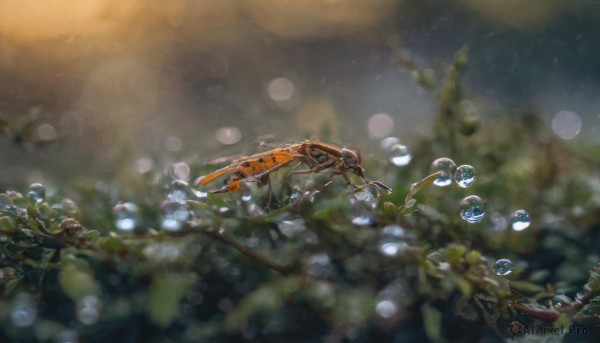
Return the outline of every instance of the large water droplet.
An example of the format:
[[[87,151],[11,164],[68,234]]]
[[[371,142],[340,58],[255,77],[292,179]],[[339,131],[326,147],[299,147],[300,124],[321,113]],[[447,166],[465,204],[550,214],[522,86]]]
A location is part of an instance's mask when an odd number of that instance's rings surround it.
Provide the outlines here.
[[[396,303],[390,300],[384,299],[385,300],[378,301],[375,308],[376,311],[379,316],[385,319],[391,318],[393,316],[398,312],[398,307]]]
[[[464,220],[469,223],[475,223],[480,222],[483,218],[485,214],[486,206],[485,202],[479,197],[475,195],[465,197],[460,204],[460,217]]]
[[[284,101],[289,100],[292,96],[294,92],[294,85],[292,81],[287,78],[283,77],[277,77],[279,78],[272,79],[267,86],[267,93],[272,100],[277,101]]]
[[[395,137],[390,137],[383,139],[380,144],[381,148],[384,152],[388,152],[390,148],[394,145],[402,145],[402,141],[399,138]]]
[[[154,162],[151,158],[147,157],[143,157],[136,160],[135,165],[137,172],[141,174],[150,172],[153,168],[154,164]]]
[[[27,327],[33,324],[36,318],[37,314],[34,298],[30,294],[26,293],[20,293],[15,296],[12,302],[11,306],[10,315],[10,319],[13,325],[20,327]]]
[[[391,224],[384,227],[381,232],[378,244],[379,251],[386,256],[392,257],[396,256],[404,251],[408,246],[404,239],[406,235],[404,229],[400,226],[395,224]]]
[[[495,212],[490,215],[490,231],[495,232],[502,232],[506,230],[508,222],[506,217],[501,214],[497,212]]]
[[[396,144],[391,147],[388,152],[388,157],[391,163],[397,166],[405,166],[409,164],[412,159],[412,155],[409,149],[405,146],[400,144]]]
[[[234,126],[230,127],[225,127],[219,128],[216,132],[216,139],[221,143],[225,145],[232,145],[239,142],[243,137],[242,133],[237,127]]]
[[[454,175],[454,180],[461,188],[466,188],[472,185],[476,180],[476,174],[475,170],[472,166],[468,165],[462,165],[457,167],[456,171]]]
[[[369,134],[374,137],[384,137],[391,133],[394,129],[395,124],[393,117],[386,113],[377,113],[370,117],[367,123],[367,126]]]
[[[308,259],[308,264],[307,273],[312,276],[318,278],[324,278],[328,276],[332,273],[332,269],[331,262],[329,256],[325,253],[316,253],[318,254],[311,255]]]
[[[187,182],[182,180],[178,180],[172,182],[169,188],[168,194],[167,195],[167,199],[172,202],[185,203],[189,196],[189,190]]]
[[[37,203],[41,203],[45,200],[46,190],[44,186],[42,184],[38,183],[34,183],[29,186],[27,196],[35,202]]]
[[[160,206],[161,214],[161,229],[168,231],[179,231],[182,227],[184,222],[188,219],[189,215],[189,210],[187,205],[177,202],[167,201],[163,201]]]
[[[83,298],[78,302],[77,307],[78,308],[77,315],[78,320],[82,323],[86,325],[90,325],[95,324],[98,320],[100,316],[100,312],[101,304],[98,298],[92,295],[88,295]]]
[[[352,205],[356,205],[371,209],[375,209],[378,199],[378,192],[376,188],[372,186],[366,186],[363,190],[353,193],[353,197],[349,200]]]
[[[113,213],[115,216],[115,225],[119,230],[124,231],[130,231],[134,229],[137,225],[139,220],[139,209],[137,205],[131,202],[119,204],[113,207]]]
[[[278,225],[279,228],[284,235],[288,237],[292,237],[305,230],[306,228],[304,219],[300,218],[299,219],[287,220],[280,222]]]
[[[175,163],[170,166],[168,172],[169,175],[172,180],[186,180],[189,178],[190,174],[190,169],[189,165],[183,162],[178,162],[180,163]]]
[[[514,268],[514,266],[511,260],[507,259],[500,259],[495,262],[494,269],[496,274],[499,275],[507,275],[511,273]]]
[[[443,157],[437,159],[432,162],[430,169],[431,173],[441,172],[441,174],[433,183],[434,185],[442,187],[450,185],[456,169],[456,165],[453,160]]]
[[[5,209],[9,209],[14,207],[14,205],[10,197],[6,194],[0,194],[0,210]]]
[[[580,132],[582,127],[582,123],[581,119],[579,115],[573,112],[569,111],[561,111],[556,113],[552,121],[552,128],[556,135],[563,139],[568,140],[575,138]]]
[[[531,223],[531,220],[529,214],[524,210],[517,210],[511,214],[510,219],[509,219],[512,226],[513,230],[517,231],[521,231],[529,227]]]

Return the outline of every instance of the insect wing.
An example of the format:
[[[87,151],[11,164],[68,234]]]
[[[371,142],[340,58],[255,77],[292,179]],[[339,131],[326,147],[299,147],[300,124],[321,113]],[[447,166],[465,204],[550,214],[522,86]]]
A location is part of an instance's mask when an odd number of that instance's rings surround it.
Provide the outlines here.
[[[237,164],[232,164],[232,165],[222,168],[211,173],[202,178],[197,182],[196,187],[202,185],[209,183],[222,176],[228,174],[232,172],[237,168]]]
[[[289,149],[276,149],[271,151],[251,156],[241,161],[236,169],[238,171],[250,178],[258,178],[287,165],[302,156]]]

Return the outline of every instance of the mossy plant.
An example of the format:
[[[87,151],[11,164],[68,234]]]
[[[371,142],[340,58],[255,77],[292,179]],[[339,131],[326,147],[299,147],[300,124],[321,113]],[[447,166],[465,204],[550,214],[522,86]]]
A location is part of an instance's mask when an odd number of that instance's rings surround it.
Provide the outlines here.
[[[367,186],[354,191],[336,178],[330,185],[328,175],[306,177],[301,185],[290,183],[289,170],[272,174],[273,200],[267,196],[267,189],[250,183],[247,194],[212,195],[163,176],[167,197],[159,186],[152,189],[144,182],[115,181],[114,186],[130,196],[131,205],[112,203],[107,195],[82,186],[78,204],[68,198],[41,195],[40,185],[23,193],[13,191],[0,194],[0,341],[59,341],[75,337],[84,342],[132,341],[301,341],[501,340],[528,333],[529,328],[544,328],[536,334],[565,334],[565,330],[576,329],[579,337],[592,337],[600,323],[600,271],[597,254],[600,196],[595,175],[598,167],[544,132],[530,115],[523,122],[510,119],[488,128],[475,115],[460,112],[464,95],[459,81],[468,59],[463,49],[449,68],[448,78],[439,86],[430,71],[421,71],[404,54],[398,65],[408,69],[419,84],[439,97],[439,114],[432,139],[413,146],[414,162],[400,170],[391,164],[367,160],[365,167],[373,178],[382,178],[394,188],[392,195],[380,194]],[[442,172],[428,169],[430,162],[442,156],[476,167],[478,179],[471,188],[435,186]],[[486,201],[484,221],[465,222],[459,215],[460,200],[473,193]],[[526,209],[532,219],[529,229],[513,231],[505,219],[516,209]],[[193,174],[210,173],[212,167],[189,161]],[[496,272],[494,261],[505,258],[515,264]]]

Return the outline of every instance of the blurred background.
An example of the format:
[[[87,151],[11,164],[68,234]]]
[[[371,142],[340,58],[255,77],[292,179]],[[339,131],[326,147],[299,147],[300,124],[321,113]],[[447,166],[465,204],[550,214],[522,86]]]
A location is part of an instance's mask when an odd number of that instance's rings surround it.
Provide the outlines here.
[[[531,109],[555,135],[578,148],[600,145],[600,19],[600,5],[597,1],[531,0],[461,0],[457,1],[353,0],[177,0],[158,2],[135,0],[68,0],[38,1],[0,0],[0,118],[4,135],[0,136],[0,188],[9,189],[37,182],[52,185],[80,178],[111,180],[123,168],[145,173],[160,156],[169,155],[176,161],[209,161],[219,156],[256,153],[257,141],[287,142],[318,136],[334,144],[355,146],[377,158],[379,142],[389,136],[398,136],[408,145],[428,135],[437,110],[434,96],[420,87],[393,61],[409,56],[417,65],[443,81],[445,69],[460,48],[468,47],[469,61],[463,83],[469,102],[463,103],[489,127],[515,109]]]

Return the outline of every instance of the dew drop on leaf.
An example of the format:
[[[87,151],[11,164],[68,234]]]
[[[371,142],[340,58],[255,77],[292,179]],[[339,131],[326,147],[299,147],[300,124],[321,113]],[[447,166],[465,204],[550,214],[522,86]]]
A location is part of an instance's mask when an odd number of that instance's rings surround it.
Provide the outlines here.
[[[461,188],[466,188],[472,185],[476,180],[476,174],[475,170],[472,166],[468,165],[462,165],[457,167],[456,171],[454,175],[454,180]]]
[[[447,186],[451,184],[456,169],[456,165],[454,161],[448,158],[444,157],[436,159],[432,163],[430,169],[431,174],[438,172],[441,172],[441,174],[433,183],[434,185],[442,187]]]
[[[162,229],[168,231],[179,231],[182,227],[184,222],[188,219],[189,215],[189,210],[187,205],[178,202],[168,201],[164,201],[160,206],[161,216],[161,220],[160,224]]]
[[[139,209],[137,205],[130,202],[118,204],[113,207],[113,213],[115,217],[115,225],[119,230],[124,231],[130,231],[134,229],[137,225],[139,220]]]
[[[42,184],[38,183],[34,183],[29,186],[27,196],[35,202],[37,203],[41,203],[45,200],[46,190],[44,186]]]

